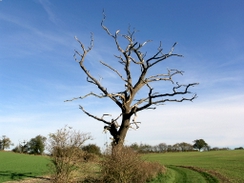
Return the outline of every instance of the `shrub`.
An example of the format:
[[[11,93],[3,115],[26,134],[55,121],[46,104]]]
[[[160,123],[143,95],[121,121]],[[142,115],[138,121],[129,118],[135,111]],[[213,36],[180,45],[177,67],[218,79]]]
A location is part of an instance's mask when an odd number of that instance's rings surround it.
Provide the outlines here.
[[[89,144],[87,145],[82,147],[82,150],[87,152],[89,153],[98,154],[96,155],[101,155],[101,152],[100,147],[96,146],[98,145],[93,144]]]
[[[66,126],[65,128],[59,130],[55,133],[49,135],[49,140],[48,149],[51,155],[51,160],[52,164],[50,166],[51,170],[53,173],[53,177],[52,182],[57,183],[65,183],[76,182],[76,178],[80,176],[80,172],[78,172],[82,169],[81,165],[84,160],[84,151],[80,150],[85,141],[86,141],[92,138],[89,134],[82,133],[74,130],[71,130],[71,128]]]
[[[146,162],[136,153],[132,150],[132,149],[124,147],[126,148],[121,148],[121,150],[113,152],[112,154],[108,155],[105,156],[101,163],[101,170],[103,177],[103,182],[110,183],[142,183],[150,180],[154,178],[160,173],[161,173],[166,170],[165,169],[161,164],[155,163]]]
[[[83,158],[85,161],[86,162],[98,162],[100,160],[100,156],[97,155],[93,153],[90,153],[84,152]]]
[[[21,153],[21,147],[19,145],[17,146],[11,150],[16,153]]]

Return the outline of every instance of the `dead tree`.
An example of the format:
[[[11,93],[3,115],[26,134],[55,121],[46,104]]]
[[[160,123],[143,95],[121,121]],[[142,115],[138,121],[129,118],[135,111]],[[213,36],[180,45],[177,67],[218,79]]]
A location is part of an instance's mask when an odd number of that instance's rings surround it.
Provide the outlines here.
[[[135,39],[135,30],[131,31],[129,27],[127,34],[120,34],[120,30],[117,30],[113,35],[110,31],[104,24],[105,16],[103,13],[103,18],[101,22],[101,27],[114,41],[120,55],[114,55],[120,65],[124,70],[124,74],[107,63],[100,61],[101,64],[116,74],[120,79],[125,87],[126,88],[119,92],[111,92],[101,83],[100,79],[98,79],[88,71],[85,65],[85,59],[87,55],[92,49],[94,40],[92,34],[91,37],[90,45],[87,49],[82,42],[75,37],[81,47],[82,52],[75,50],[74,57],[87,77],[87,82],[97,86],[101,94],[91,92],[83,96],[74,98],[66,101],[72,101],[76,99],[83,99],[87,97],[109,98],[120,108],[121,112],[116,119],[109,121],[105,120],[103,117],[97,117],[80,106],[80,109],[87,115],[106,124],[104,128],[105,130],[109,130],[113,137],[113,141],[112,143],[114,147],[123,145],[128,129],[134,125],[136,129],[140,123],[135,120],[138,112],[148,109],[156,109],[156,106],[161,105],[167,102],[175,102],[192,101],[198,96],[192,93],[188,90],[199,83],[183,84],[175,83],[173,80],[173,76],[181,74],[184,72],[176,69],[165,69],[167,72],[153,75],[149,75],[149,71],[158,66],[161,62],[170,57],[181,57],[182,55],[173,53],[175,47],[177,43],[173,44],[172,48],[168,53],[164,53],[160,42],[157,52],[149,57],[140,50],[151,40],[149,40],[139,44]],[[157,93],[152,86],[152,83],[159,82],[167,81],[173,84],[171,93]],[[142,89],[147,91],[144,98],[136,99],[136,96]],[[132,73],[132,66],[137,68],[140,74],[135,78]],[[124,49],[122,48],[122,44],[118,41],[123,38],[127,43]],[[121,116],[122,120],[118,126],[117,121]]]

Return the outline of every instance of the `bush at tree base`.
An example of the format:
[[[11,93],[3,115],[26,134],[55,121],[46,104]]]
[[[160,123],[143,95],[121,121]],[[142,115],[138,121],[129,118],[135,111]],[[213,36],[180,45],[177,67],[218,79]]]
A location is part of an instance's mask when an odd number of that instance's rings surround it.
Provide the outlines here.
[[[120,151],[116,151],[109,155],[105,156],[101,163],[101,168],[102,178],[103,182],[110,183],[141,183],[146,182],[154,178],[159,174],[165,172],[165,167],[158,163],[147,162],[140,157],[139,154],[135,153],[132,149],[124,147]]]

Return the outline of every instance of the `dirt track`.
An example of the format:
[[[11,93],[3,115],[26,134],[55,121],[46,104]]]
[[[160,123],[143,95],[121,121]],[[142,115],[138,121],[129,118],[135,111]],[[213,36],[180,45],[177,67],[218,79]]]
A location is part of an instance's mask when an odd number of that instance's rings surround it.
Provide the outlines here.
[[[52,182],[48,179],[50,178],[46,178],[45,177],[41,178],[34,178],[22,180],[16,181],[8,181],[4,183],[48,183]]]

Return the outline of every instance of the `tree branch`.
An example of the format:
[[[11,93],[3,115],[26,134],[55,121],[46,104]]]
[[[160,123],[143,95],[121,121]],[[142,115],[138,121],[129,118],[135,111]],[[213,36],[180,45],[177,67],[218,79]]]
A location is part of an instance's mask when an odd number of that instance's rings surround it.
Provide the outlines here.
[[[192,101],[198,96],[195,94],[189,98],[182,97],[181,99],[172,99],[168,98],[164,99],[160,99],[159,98],[167,97],[171,97],[176,96],[188,94],[191,93],[187,90],[189,90],[189,87],[195,87],[193,86],[200,84],[198,83],[193,83],[186,85],[179,85],[178,82],[176,87],[173,87],[173,93],[156,94],[152,94],[152,89],[150,89],[149,94],[150,95],[146,98],[140,100],[134,105],[139,105],[143,103],[143,102],[147,102],[146,104],[141,107],[138,107],[136,111],[137,112],[142,110],[147,109],[153,105],[161,105],[165,103],[166,102],[179,102],[188,101]],[[177,90],[182,87],[185,87],[184,91],[177,91]],[[160,100],[153,101],[155,99],[159,99]]]
[[[91,52],[91,50],[93,46],[93,36],[91,36],[90,48],[89,46],[86,50],[84,44],[79,41],[78,38],[75,37],[76,39],[79,43],[80,44],[83,51],[83,54],[81,54],[77,51],[75,51],[74,57],[77,62],[76,56],[77,52],[78,54],[81,58],[79,61],[80,66],[84,72],[87,76],[87,81],[94,84],[95,85],[104,93],[104,95],[109,97],[121,108],[122,108],[122,104],[114,97],[112,96],[114,95],[109,94],[106,88],[104,88],[101,84],[96,78],[92,76],[86,68],[83,63],[84,63],[84,60],[86,55],[90,50]]]
[[[110,125],[111,123],[103,119],[103,116],[100,118],[96,116],[95,116],[88,112],[81,106],[79,106],[82,111],[87,115],[90,117],[91,117],[99,121],[101,121],[106,124]]]
[[[173,76],[177,74],[179,74],[183,75],[183,71],[180,71],[176,69],[168,69],[168,73],[166,74],[160,74],[152,76],[149,77],[145,79],[146,84],[147,83],[157,81],[163,81],[161,80],[167,81],[171,81],[173,84],[174,82],[172,79]],[[173,72],[173,73],[170,72],[174,71]]]
[[[127,82],[123,77],[117,70],[113,68],[109,65],[101,61],[100,62],[100,63],[107,67],[117,74],[123,81]]]
[[[182,57],[182,55],[177,54],[173,54],[174,49],[177,44],[178,43],[174,43],[174,44],[171,49],[169,53],[167,54],[163,54],[162,52],[161,43],[161,41],[158,49],[158,52],[153,56],[146,61],[149,68],[150,67],[151,67],[160,62],[166,59],[167,58],[172,57],[170,56],[175,56]],[[157,56],[160,54],[161,54],[161,56]],[[155,61],[151,63],[150,63],[151,61]]]
[[[79,99],[83,99],[87,97],[92,95],[93,96],[100,98],[104,98],[107,96],[105,95],[100,94],[102,95],[98,95],[92,92],[91,92],[89,93],[84,96],[76,97],[72,99],[63,101],[66,102],[68,102]]]
[[[121,30],[117,30],[115,33],[115,35],[112,35],[109,30],[104,24],[104,22],[106,18],[105,12],[103,10],[103,18],[101,22],[101,25],[103,29],[104,29],[107,34],[113,38],[116,44],[117,48],[120,52],[124,52],[124,51],[120,46],[118,42],[117,37],[120,31]]]

